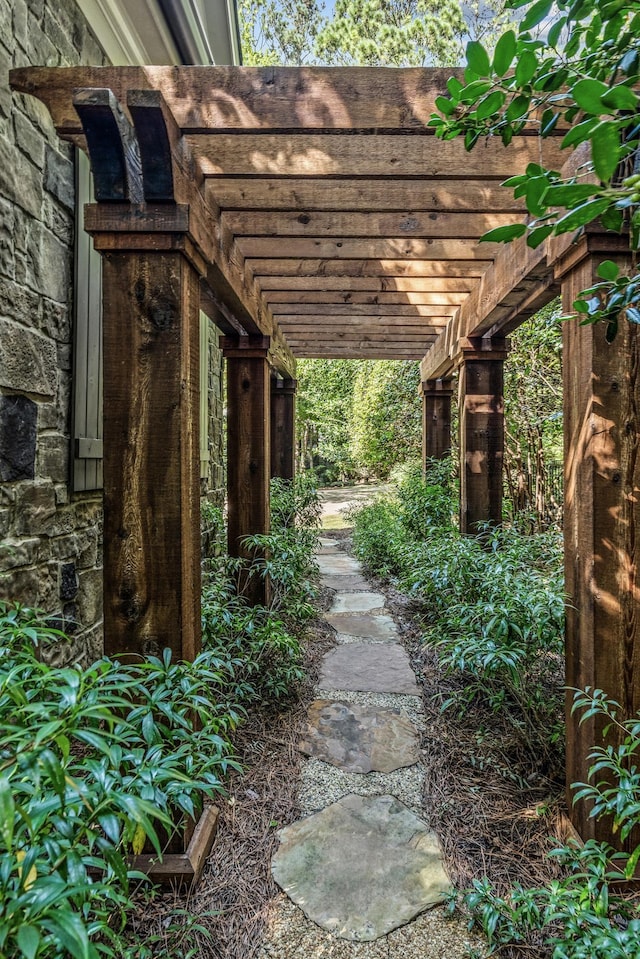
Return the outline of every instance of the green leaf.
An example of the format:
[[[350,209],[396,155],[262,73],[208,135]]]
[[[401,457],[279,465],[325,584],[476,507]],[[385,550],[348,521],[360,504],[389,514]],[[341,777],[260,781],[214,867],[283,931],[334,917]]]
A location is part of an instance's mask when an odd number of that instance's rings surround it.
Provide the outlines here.
[[[594,194],[600,192],[600,188],[598,185],[582,184],[561,184],[557,185],[551,184],[546,190],[543,195],[543,199],[546,205],[551,206],[556,206],[573,207],[587,200]]]
[[[604,105],[614,110],[629,110],[633,111],[637,110],[639,99],[630,87],[623,84],[611,88],[600,98]]]
[[[486,77],[490,75],[491,71],[491,64],[487,53],[483,45],[478,41],[471,40],[467,45],[466,50],[466,57],[468,65],[475,74],[481,77]]]
[[[521,118],[526,118],[531,102],[531,97],[524,95],[518,95],[512,100],[507,109],[506,114],[507,119],[512,122]]]
[[[530,231],[527,237],[527,244],[530,248],[535,249],[553,233],[554,227],[550,224],[545,224],[547,225],[540,226]]]
[[[529,83],[538,68],[538,63],[536,55],[531,50],[525,50],[518,59],[515,71],[515,77],[518,87],[522,87]]]
[[[614,282],[618,278],[620,271],[619,266],[614,262],[610,260],[603,260],[597,268],[597,274],[603,279]]]
[[[504,104],[505,98],[505,94],[500,91],[494,91],[488,95],[485,99],[481,101],[476,112],[477,119],[486,119],[496,114],[501,109]]]
[[[516,37],[513,30],[509,30],[501,36],[496,45],[493,60],[493,70],[499,76],[504,76],[510,68],[516,53],[517,47]]]
[[[25,959],[34,959],[37,953],[41,940],[41,935],[35,926],[24,924],[19,927],[17,935],[17,942]]]
[[[602,122],[591,133],[592,158],[597,175],[604,182],[608,181],[614,173],[618,165],[621,148],[618,129],[616,124],[612,122]]]
[[[635,324],[640,324],[640,309],[636,308],[637,307],[628,306],[625,311],[628,320]]]
[[[11,850],[14,829],[15,815],[15,806],[10,781],[3,775],[0,779],[0,835],[8,852]]]
[[[520,32],[526,32],[543,21],[550,11],[552,4],[552,0],[537,0],[529,9],[526,15],[519,25]]]
[[[556,232],[558,234],[575,230],[597,218],[608,206],[610,202],[608,198],[598,198],[589,201],[573,209],[559,220],[556,225]]]
[[[548,43],[553,49],[557,46],[561,33],[566,25],[566,17],[561,17],[550,27],[548,34]]]
[[[444,116],[450,116],[456,111],[456,104],[451,100],[443,96],[438,96],[435,100],[435,106]]]
[[[606,84],[596,79],[589,78],[585,78],[577,81],[571,89],[571,93],[575,101],[581,109],[586,112],[598,115],[602,112],[602,103],[601,98],[609,89]]]
[[[570,146],[574,146],[589,139],[592,131],[599,123],[598,119],[593,117],[585,120],[571,128],[564,137],[561,144],[562,150]]]
[[[480,237],[480,242],[509,242],[518,237],[523,236],[526,232],[526,225],[521,223],[514,223],[516,224],[505,225],[489,231]]]

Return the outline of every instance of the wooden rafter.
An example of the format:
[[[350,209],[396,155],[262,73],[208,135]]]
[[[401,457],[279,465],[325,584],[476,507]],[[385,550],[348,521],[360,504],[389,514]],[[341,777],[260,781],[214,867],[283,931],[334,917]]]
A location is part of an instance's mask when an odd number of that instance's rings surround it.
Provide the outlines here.
[[[201,303],[226,334],[270,335],[273,361],[292,376],[291,355],[419,356],[428,353],[444,370],[459,336],[488,332],[496,323],[507,322],[521,291],[533,304],[540,273],[527,274],[530,258],[516,264],[523,278],[515,298],[489,304],[510,269],[500,246],[478,242],[484,232],[524,217],[524,205],[499,184],[503,179],[541,160],[560,167],[559,139],[540,142],[533,127],[514,139],[508,150],[492,139],[468,154],[459,141],[438,141],[427,123],[452,71],[448,69],[218,68],[127,68],[20,69],[11,74],[14,88],[40,96],[48,105],[60,134],[81,144],[85,134],[73,98],[78,87],[106,89],[140,133],[144,161],[154,134],[144,106],[157,101],[169,132],[163,147],[173,166],[177,204],[171,215],[150,197],[129,221],[131,231],[158,238],[160,226],[171,243],[171,218],[184,214],[204,264]],[[123,209],[100,210],[102,231],[118,220],[123,231]],[[95,212],[87,223],[96,230]]]

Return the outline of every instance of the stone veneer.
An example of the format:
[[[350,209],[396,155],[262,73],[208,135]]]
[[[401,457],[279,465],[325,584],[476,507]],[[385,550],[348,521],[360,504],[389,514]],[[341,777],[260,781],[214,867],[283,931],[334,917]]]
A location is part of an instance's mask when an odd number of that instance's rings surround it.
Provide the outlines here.
[[[72,332],[73,305],[74,171],[72,147],[57,139],[48,111],[38,100],[10,92],[8,81],[9,66],[102,64],[108,61],[74,0],[0,0],[0,597],[41,608],[75,634],[71,648],[58,653],[60,657],[91,659],[102,652],[101,497],[95,493],[73,493],[70,488]],[[213,443],[210,475],[203,492],[219,501],[223,484],[220,453],[222,405],[219,356],[212,345],[211,399],[210,403]]]

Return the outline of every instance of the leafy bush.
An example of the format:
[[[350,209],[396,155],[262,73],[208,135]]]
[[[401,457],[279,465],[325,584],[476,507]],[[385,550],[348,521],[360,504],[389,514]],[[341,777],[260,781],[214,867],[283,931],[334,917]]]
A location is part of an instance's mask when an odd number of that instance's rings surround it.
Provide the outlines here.
[[[235,709],[222,709],[216,702],[217,691],[225,699],[233,677],[211,652],[191,663],[171,663],[170,653],[127,666],[104,658],[87,669],[50,667],[39,658],[41,644],[61,638],[30,610],[0,602],[0,888],[3,920],[0,924],[0,954],[10,959],[46,957],[51,959],[141,956],[138,946],[131,952],[121,935],[130,905],[127,854],[140,852],[147,840],[161,856],[163,835],[170,835],[200,809],[203,799],[220,794],[225,773],[235,766],[227,736],[240,715]]]
[[[563,865],[565,876],[541,888],[528,889],[516,884],[507,897],[499,896],[488,879],[477,880],[463,898],[471,912],[472,920],[485,930],[492,953],[505,944],[526,943],[533,934],[543,931],[553,959],[637,959],[640,955],[640,904],[620,893],[621,881],[635,876],[640,856],[640,845],[629,852],[616,851],[606,843],[590,839],[582,846],[572,842],[556,848],[549,854]],[[618,720],[619,704],[608,700],[602,690],[576,691],[573,710],[583,710],[581,720],[596,714],[605,720],[605,735],[615,726],[621,744],[595,747],[590,755],[589,783],[574,785],[574,801],[585,800],[592,803],[592,817],[610,816],[613,829],[623,840],[640,826],[640,774],[633,762],[640,751],[640,713],[628,720]]]
[[[296,633],[314,614],[313,600],[316,594],[315,580],[318,570],[314,557],[318,539],[317,529],[320,513],[319,499],[312,474],[302,474],[293,481],[274,479],[271,486],[271,533],[246,538],[246,544],[258,552],[249,569],[250,576],[270,577],[271,597],[268,606],[251,606],[237,590],[238,572],[246,567],[243,561],[220,557],[210,562],[203,589],[203,644],[234,672],[237,700],[244,702],[282,698],[302,676],[301,664],[302,652]]]

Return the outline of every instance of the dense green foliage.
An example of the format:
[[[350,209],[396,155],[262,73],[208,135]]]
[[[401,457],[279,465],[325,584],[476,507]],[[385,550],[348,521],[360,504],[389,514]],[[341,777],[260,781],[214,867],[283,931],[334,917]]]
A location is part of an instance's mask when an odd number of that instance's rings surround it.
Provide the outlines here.
[[[312,474],[300,474],[293,482],[275,479],[271,483],[271,530],[269,534],[250,537],[246,541],[256,552],[256,559],[250,564],[231,559],[221,551],[206,563],[202,605],[203,646],[224,662],[235,678],[239,700],[245,704],[257,700],[273,700],[285,696],[302,676],[301,663],[302,654],[298,633],[315,612],[312,603],[316,593],[317,566],[314,559],[319,519],[319,501]],[[238,586],[247,572],[250,577],[269,576],[271,587],[269,605],[250,605]]]
[[[421,401],[418,394],[419,378],[418,364],[414,362],[357,360],[300,360],[298,366],[299,389],[298,428],[299,459],[302,466],[313,466],[324,483],[364,476],[386,478],[393,467],[419,455],[421,443]]]
[[[462,54],[462,39],[471,28],[475,35],[487,36],[487,10],[493,11],[493,5],[478,2],[465,6],[466,22],[460,0],[445,0],[437,4],[430,0],[338,0],[328,16],[317,0],[240,0],[238,6],[240,18],[243,62],[248,65],[300,65],[310,63],[326,65],[363,65],[411,66],[456,64]]]
[[[505,436],[505,454],[504,458],[508,516],[513,520],[517,514],[528,513],[540,529],[560,518],[562,502],[563,420],[562,377],[562,329],[559,320],[560,306],[556,300],[510,334],[510,350],[504,366]]]
[[[217,547],[206,577],[203,602],[204,652],[193,662],[171,662],[170,651],[135,664],[103,659],[87,668],[47,666],[46,645],[65,640],[29,609],[0,603],[0,952],[7,959],[96,959],[100,956],[137,959],[169,955],[156,936],[134,942],[125,927],[132,908],[132,883],[142,876],[131,871],[127,857],[149,845],[159,856],[172,833],[183,830],[187,817],[196,817],[204,801],[221,793],[227,772],[236,767],[229,738],[251,703],[282,698],[301,677],[299,627],[311,616],[318,501],[310,476],[291,483],[273,481],[273,532],[254,544],[268,550],[269,559],[258,561],[250,575],[270,575],[274,584],[271,606],[252,608],[236,595],[233,574],[238,570]],[[202,512],[212,542],[224,532],[221,512],[208,504]],[[180,948],[185,958],[195,954],[188,943]]]
[[[526,203],[531,220],[490,231],[484,239],[505,242],[526,234],[528,245],[536,247],[549,236],[575,231],[599,219],[607,230],[628,233],[632,251],[640,249],[640,170],[637,153],[640,137],[638,84],[640,80],[640,11],[636,0],[512,0],[506,5],[513,9],[526,8],[517,30],[507,30],[498,41],[492,57],[478,40],[467,44],[464,82],[452,78],[448,84],[449,96],[436,99],[440,113],[430,121],[438,136],[448,139],[462,135],[469,150],[486,135],[498,135],[506,145],[530,121],[538,123],[541,137],[552,136],[561,122],[568,128],[561,145],[566,148],[590,145],[584,162],[564,178],[560,172],[531,162],[525,173],[505,181]],[[626,276],[609,260],[600,267],[601,282],[573,304],[585,322],[606,321],[608,340],[615,336],[620,317],[639,324],[638,294],[640,275]]]
[[[640,902],[624,895],[624,881],[635,877],[640,855],[640,844],[630,852],[616,851],[606,843],[588,839],[583,846],[571,842],[553,849],[550,854],[564,866],[563,877],[544,887],[529,889],[515,884],[508,897],[499,896],[488,879],[478,880],[463,897],[474,919],[485,931],[492,953],[505,944],[519,944],[525,949],[533,934],[543,931],[552,959],[637,959],[640,955]],[[575,786],[574,800],[590,801],[594,818],[610,817],[613,829],[623,840],[640,827],[640,773],[635,765],[640,749],[640,714],[628,720],[618,719],[619,705],[607,699],[602,690],[589,690],[575,693],[573,711],[580,713],[582,722],[589,715],[600,715],[608,728],[616,727],[621,745],[598,746],[592,750],[589,783]]]
[[[146,840],[160,855],[163,833],[171,834],[185,816],[195,815],[204,798],[219,794],[226,771],[234,766],[228,737],[238,720],[233,673],[214,653],[204,653],[193,663],[172,663],[169,654],[131,665],[103,659],[86,669],[49,667],[40,657],[43,644],[60,639],[30,610],[1,603],[0,608],[0,908],[0,953],[7,957],[97,959],[98,955],[118,957],[148,955],[139,945],[131,952],[121,934],[130,907],[127,853],[140,852]]]
[[[561,736],[561,696],[564,602],[561,569],[561,541],[556,531],[526,536],[513,527],[487,530],[482,538],[462,537],[452,523],[452,491],[450,463],[435,463],[425,480],[418,470],[409,471],[395,492],[354,511],[354,550],[367,568],[379,576],[393,577],[398,586],[410,595],[425,621],[425,642],[436,646],[443,669],[461,680],[448,703],[461,709],[470,702],[482,703],[491,711],[508,711],[515,734],[524,750],[548,753],[550,765],[557,761],[557,743]]]

